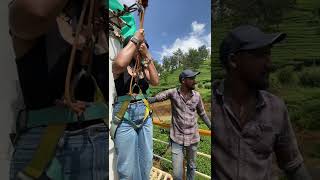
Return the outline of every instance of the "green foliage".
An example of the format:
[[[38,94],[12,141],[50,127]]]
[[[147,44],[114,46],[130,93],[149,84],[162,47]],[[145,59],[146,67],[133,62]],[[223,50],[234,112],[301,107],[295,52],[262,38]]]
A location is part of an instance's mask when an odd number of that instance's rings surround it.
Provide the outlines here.
[[[211,83],[206,83],[204,86],[205,89],[211,89]]]
[[[282,87],[281,84],[280,80],[279,82],[278,74],[276,73],[271,73],[269,78],[270,84],[270,88],[274,90],[278,89]]]
[[[163,72],[163,67],[161,66],[162,65],[157,62],[157,61],[153,61],[154,64],[156,69],[157,69],[158,73],[162,74],[161,73]]]
[[[278,79],[281,84],[288,85],[293,85],[297,84],[298,80],[298,78],[296,72],[294,72],[294,67],[290,66],[287,66],[283,68],[278,71],[277,76],[278,74]]]
[[[313,68],[306,68],[301,72],[299,76],[300,82],[303,86],[310,87],[320,87],[320,68],[315,67]]]
[[[278,25],[281,23],[285,13],[285,10],[295,5],[295,0],[258,0],[254,1],[250,0],[220,0],[220,3],[217,3],[217,9],[219,6],[220,12],[222,17],[229,17],[231,20],[233,25],[245,24],[249,24],[264,25],[261,27],[267,27],[271,25]]]
[[[295,121],[296,126],[297,126],[303,129],[315,130],[320,129],[320,113],[319,109],[320,105],[320,99],[312,99],[314,100],[310,100],[304,103],[304,105],[299,108],[302,108],[297,110],[297,109],[292,112],[292,116],[291,118],[294,123]]]
[[[312,157],[320,159],[320,143],[314,145],[315,147],[314,146],[315,151],[311,153],[311,155]]]
[[[203,101],[206,102],[210,102],[211,100],[211,89],[207,89],[203,88],[201,89],[197,89],[198,93],[199,92],[201,96]]]
[[[161,73],[165,72],[170,73],[180,68],[185,69],[189,68],[190,69],[194,70],[199,69],[199,68],[203,61],[204,61],[208,58],[209,54],[207,47],[203,45],[197,49],[189,49],[187,53],[183,53],[181,49],[176,50],[178,51],[173,52],[173,55],[168,57],[166,55],[162,60],[163,64],[161,68]]]
[[[212,24],[212,28],[214,32],[214,36],[212,36],[212,50],[213,62],[212,64],[213,80],[224,78],[224,72],[219,61],[219,46],[226,34],[235,26],[241,24],[254,24],[271,33],[276,32],[283,32],[287,34],[287,38],[283,43],[277,44],[272,48],[271,58],[276,70],[276,71],[270,74],[270,91],[279,97],[283,98],[288,108],[291,121],[296,131],[299,143],[303,144],[303,146],[308,146],[304,140],[315,142],[317,140],[311,140],[302,136],[303,140],[299,141],[301,134],[318,133],[320,128],[319,124],[320,120],[320,86],[318,84],[320,57],[320,53],[319,49],[320,43],[320,0],[292,0],[296,2],[283,4],[288,7],[283,7],[278,18],[271,14],[280,12],[274,11],[269,11],[275,7],[262,5],[264,3],[285,3],[289,0],[259,0],[255,1],[247,0],[218,0],[212,2],[214,3],[212,11],[214,20]],[[318,166],[320,154],[320,148],[316,149],[312,149],[312,155],[305,153],[304,147],[301,148],[307,166]],[[264,12],[271,12],[270,17],[275,17],[275,21],[264,18]],[[283,174],[276,172],[282,180],[288,179]],[[266,8],[265,10],[256,10],[261,7]],[[226,3],[232,3],[233,8]],[[318,66],[311,68],[309,66]],[[313,130],[317,132],[309,132]],[[249,4],[256,3],[256,5]]]
[[[319,109],[320,105],[320,88],[311,88],[293,87],[295,88],[289,87],[284,88],[280,89],[280,91],[277,95],[284,98],[285,101],[289,111],[290,118],[294,125],[299,128],[302,129],[306,129],[311,130],[320,129],[320,113]]]

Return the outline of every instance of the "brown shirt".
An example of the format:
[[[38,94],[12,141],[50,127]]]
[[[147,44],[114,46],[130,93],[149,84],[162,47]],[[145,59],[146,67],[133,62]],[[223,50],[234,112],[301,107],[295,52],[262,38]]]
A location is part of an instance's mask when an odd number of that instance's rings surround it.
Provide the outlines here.
[[[206,114],[200,94],[196,91],[192,91],[192,95],[190,99],[187,100],[182,96],[179,88],[174,88],[161,92],[156,95],[152,101],[156,101],[156,102],[165,100],[170,99],[171,103],[172,115],[172,124],[170,128],[170,138],[175,142],[182,145],[187,146],[196,143],[200,141],[200,136],[199,136],[197,120],[196,114],[198,114],[204,121],[209,128],[211,127],[211,122]]]
[[[213,164],[215,171],[215,175],[217,179],[248,180],[252,179],[259,180],[267,180],[271,179],[272,153],[275,153],[279,167],[284,170],[291,170],[302,164],[303,160],[298,148],[294,132],[292,128],[284,102],[277,97],[265,91],[259,91],[257,95],[258,98],[254,114],[250,120],[241,129],[239,123],[239,119],[235,116],[230,107],[224,100],[223,82],[219,85],[215,85],[213,89],[213,94],[212,109],[214,117],[213,122],[214,122],[213,153]]]

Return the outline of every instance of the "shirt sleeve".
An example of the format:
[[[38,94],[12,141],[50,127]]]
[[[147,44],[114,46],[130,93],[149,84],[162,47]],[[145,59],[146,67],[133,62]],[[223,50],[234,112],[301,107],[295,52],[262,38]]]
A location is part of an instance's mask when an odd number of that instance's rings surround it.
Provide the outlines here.
[[[284,107],[282,121],[283,119],[283,124],[279,134],[277,135],[275,143],[274,149],[277,159],[278,164],[281,169],[285,171],[292,171],[292,170],[297,168],[298,167],[303,163],[303,159],[300,153],[296,139],[290,120],[288,114],[287,108],[283,105]]]
[[[201,96],[199,94],[199,99],[198,103],[196,107],[197,108],[197,112],[198,114],[210,130],[211,128],[211,122],[205,111],[205,110],[202,100]]]

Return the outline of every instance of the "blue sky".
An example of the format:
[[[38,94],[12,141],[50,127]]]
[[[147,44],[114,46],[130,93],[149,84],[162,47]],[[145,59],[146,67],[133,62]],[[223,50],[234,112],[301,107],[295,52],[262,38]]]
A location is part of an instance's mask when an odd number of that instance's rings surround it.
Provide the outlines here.
[[[162,63],[162,56],[169,56],[179,48],[184,52],[191,48],[197,48],[204,44],[210,49],[211,39],[211,0],[149,0],[149,5],[146,11],[144,26],[147,40],[150,46],[151,53],[156,60]],[[129,5],[133,4],[136,0],[118,0],[122,3]],[[134,12],[137,21],[137,12]],[[137,22],[137,26],[139,26],[138,20]]]

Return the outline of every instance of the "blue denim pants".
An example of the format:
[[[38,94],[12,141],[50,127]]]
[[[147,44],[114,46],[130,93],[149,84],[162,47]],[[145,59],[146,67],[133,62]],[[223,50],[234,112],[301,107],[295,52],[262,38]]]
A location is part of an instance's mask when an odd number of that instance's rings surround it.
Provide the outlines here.
[[[153,153],[153,131],[152,120],[149,115],[145,121],[143,121],[146,106],[143,101],[139,101],[135,103],[130,103],[127,110],[129,120],[124,118],[121,123],[118,127],[115,136],[115,148],[117,155],[117,170],[120,180],[148,180],[150,173],[152,165]],[[117,102],[114,107],[114,115],[118,112],[121,106],[121,103]],[[130,121],[135,123],[136,125],[141,126],[137,129],[134,129]]]
[[[87,127],[83,129],[72,131],[65,131],[58,144],[55,157],[61,166],[62,172],[63,180],[108,180],[108,161],[107,156],[108,136],[107,127],[102,123]],[[16,176],[19,171],[23,170],[26,165],[30,162],[43,134],[45,127],[36,127],[29,130],[21,135],[15,146],[15,149],[12,157],[10,171],[10,180],[16,180]],[[47,179],[42,177],[39,179]]]
[[[173,164],[173,179],[176,180],[182,180],[183,178],[183,167],[184,151],[185,149],[186,155],[185,155],[187,162],[187,172],[186,179],[189,180],[194,180],[195,178],[196,164],[196,156],[198,143],[193,144],[189,146],[184,146],[174,142],[171,139],[172,162]]]

